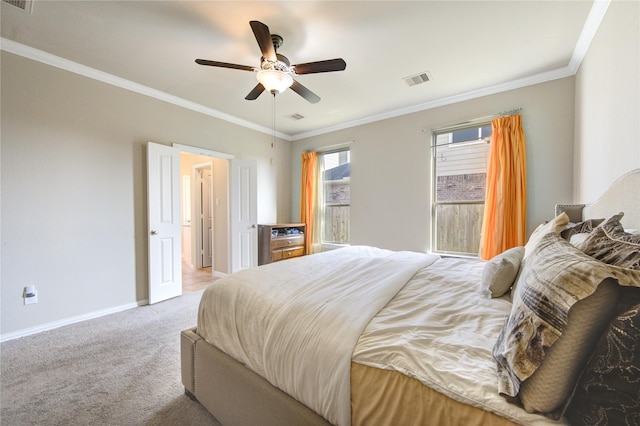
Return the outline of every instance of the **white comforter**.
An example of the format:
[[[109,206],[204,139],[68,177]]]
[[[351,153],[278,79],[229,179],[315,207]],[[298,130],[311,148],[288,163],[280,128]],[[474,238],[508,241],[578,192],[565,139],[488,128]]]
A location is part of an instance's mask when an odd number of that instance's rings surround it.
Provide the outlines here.
[[[369,322],[419,270],[435,262],[439,256],[407,252],[396,252],[368,247],[350,247],[342,249],[299,258],[242,271],[217,281],[203,293],[198,316],[198,333],[209,342],[244,364],[276,386],[299,400],[336,425],[351,425],[350,397],[350,366],[352,353],[360,335]]]

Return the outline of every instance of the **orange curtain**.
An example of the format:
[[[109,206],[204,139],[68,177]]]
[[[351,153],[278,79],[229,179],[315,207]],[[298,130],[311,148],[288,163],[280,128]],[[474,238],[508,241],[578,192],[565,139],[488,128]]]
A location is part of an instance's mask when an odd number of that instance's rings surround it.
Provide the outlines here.
[[[300,201],[300,221],[306,224],[305,245],[305,254],[312,254],[312,247],[314,239],[315,214],[317,203],[317,187],[318,183],[317,174],[317,152],[304,152],[302,155],[302,169]]]
[[[525,136],[521,123],[521,114],[505,117],[501,117],[492,121],[492,135],[490,151],[487,169],[487,181],[480,249],[480,258],[487,260],[510,248],[524,245],[526,241],[526,163]]]

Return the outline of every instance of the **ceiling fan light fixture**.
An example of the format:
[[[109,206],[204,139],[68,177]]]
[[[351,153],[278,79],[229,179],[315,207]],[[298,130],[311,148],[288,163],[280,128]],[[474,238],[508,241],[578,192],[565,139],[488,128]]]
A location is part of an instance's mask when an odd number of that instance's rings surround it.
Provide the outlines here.
[[[290,74],[277,70],[268,69],[259,71],[257,75],[257,79],[264,87],[267,91],[274,94],[278,94],[283,92],[293,84],[293,79]]]
[[[196,59],[196,63],[201,65],[256,72],[258,83],[245,97],[246,100],[252,101],[258,98],[266,90],[274,95],[282,92],[291,86],[293,91],[312,104],[320,101],[320,97],[304,86],[298,81],[293,79],[293,75],[323,73],[346,70],[346,62],[341,58],[304,63],[291,66],[289,59],[277,52],[283,41],[282,36],[271,34],[269,28],[260,21],[250,21],[250,25],[262,54],[259,68],[250,66],[202,59]]]

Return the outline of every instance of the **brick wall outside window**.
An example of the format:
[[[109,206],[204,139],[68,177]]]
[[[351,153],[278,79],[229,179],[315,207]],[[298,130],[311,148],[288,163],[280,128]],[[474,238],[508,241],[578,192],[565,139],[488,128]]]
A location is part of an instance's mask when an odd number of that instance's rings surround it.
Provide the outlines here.
[[[343,183],[333,182],[328,185],[326,195],[327,199],[325,200],[326,204],[350,204],[350,187],[349,183]]]
[[[481,201],[485,199],[486,181],[486,173],[475,173],[471,174],[465,174],[446,176],[437,176],[436,201]]]

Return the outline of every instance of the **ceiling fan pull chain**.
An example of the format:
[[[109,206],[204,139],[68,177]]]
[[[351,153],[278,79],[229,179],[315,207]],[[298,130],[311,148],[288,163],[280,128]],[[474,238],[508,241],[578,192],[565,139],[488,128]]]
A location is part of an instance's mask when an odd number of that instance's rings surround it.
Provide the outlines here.
[[[276,116],[276,103],[275,99],[276,97],[276,93],[272,91],[272,139],[271,148],[275,150],[276,136],[275,124]]]

